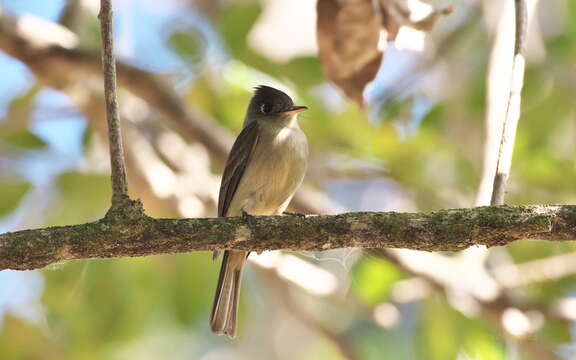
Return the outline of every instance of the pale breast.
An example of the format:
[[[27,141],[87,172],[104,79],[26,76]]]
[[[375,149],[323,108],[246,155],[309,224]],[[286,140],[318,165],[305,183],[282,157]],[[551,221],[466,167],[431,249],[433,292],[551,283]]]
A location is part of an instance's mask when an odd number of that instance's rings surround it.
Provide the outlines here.
[[[283,211],[303,180],[307,168],[308,148],[306,137],[299,128],[284,128],[278,131],[267,131],[263,132],[247,167],[229,208],[229,215],[240,215],[242,209],[253,215],[272,215]]]

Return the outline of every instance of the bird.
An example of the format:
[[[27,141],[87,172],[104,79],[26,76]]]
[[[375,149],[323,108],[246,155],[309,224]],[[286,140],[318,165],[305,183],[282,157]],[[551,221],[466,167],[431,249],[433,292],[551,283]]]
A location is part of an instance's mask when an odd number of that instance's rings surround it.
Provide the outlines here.
[[[223,172],[218,201],[218,216],[259,216],[282,215],[302,182],[307,170],[308,156],[308,142],[298,123],[298,114],[308,109],[306,106],[296,106],[291,98],[285,93],[272,87],[261,85],[256,88],[247,108],[242,130],[235,141],[230,152]],[[237,315],[242,274],[249,251],[225,250],[223,256],[210,319],[211,330],[216,334],[235,338],[237,330]],[[217,249],[214,253],[214,259],[220,254]]]

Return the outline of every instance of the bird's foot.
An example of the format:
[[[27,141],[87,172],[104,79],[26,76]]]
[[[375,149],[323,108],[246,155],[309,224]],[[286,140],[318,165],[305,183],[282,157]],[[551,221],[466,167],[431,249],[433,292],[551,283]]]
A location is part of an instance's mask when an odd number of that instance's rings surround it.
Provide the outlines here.
[[[241,215],[242,219],[246,222],[252,231],[255,227],[255,216],[252,215],[243,210],[241,210]]]
[[[282,213],[282,215],[295,216],[299,217],[300,218],[306,218],[306,214],[300,213],[290,212],[286,212],[286,211]]]
[[[250,229],[251,237],[254,238],[255,234],[255,229],[256,225],[255,220],[255,216],[248,213],[242,209],[241,212],[241,216],[244,221],[245,221],[249,228]],[[260,251],[256,253],[260,254]]]

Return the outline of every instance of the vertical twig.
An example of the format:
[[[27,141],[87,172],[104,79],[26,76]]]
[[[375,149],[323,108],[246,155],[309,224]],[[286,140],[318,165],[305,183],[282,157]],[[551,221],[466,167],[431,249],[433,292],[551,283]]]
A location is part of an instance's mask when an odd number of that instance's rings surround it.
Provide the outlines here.
[[[111,168],[111,175],[113,195],[112,202],[113,207],[124,199],[128,198],[128,189],[126,172],[120,127],[119,115],[117,97],[116,72],[116,66],[113,51],[112,10],[111,0],[101,0],[101,4],[100,11],[98,15],[101,25],[102,49],[102,61],[105,92],[106,109],[108,128]]]
[[[491,205],[502,205],[504,201],[506,186],[511,165],[513,150],[517,126],[520,115],[521,93],[523,82],[525,62],[524,58],[526,34],[527,23],[526,6],[525,0],[515,0],[515,41],[510,90],[499,150],[497,165],[492,194]]]
[[[515,6],[515,40],[509,94],[500,143],[492,192],[491,205],[503,205],[506,192],[506,187],[511,165],[518,121],[520,116],[521,94],[523,83],[525,64],[524,56],[526,43],[527,19],[526,0],[514,0]],[[539,359],[549,359],[559,360],[559,356],[535,339],[528,338],[517,340],[519,345],[528,353],[533,354]],[[483,307],[487,316],[492,318],[493,323],[498,327],[502,333],[506,332],[501,323],[504,309],[498,306],[488,306],[497,304],[497,299],[489,303],[485,303]]]

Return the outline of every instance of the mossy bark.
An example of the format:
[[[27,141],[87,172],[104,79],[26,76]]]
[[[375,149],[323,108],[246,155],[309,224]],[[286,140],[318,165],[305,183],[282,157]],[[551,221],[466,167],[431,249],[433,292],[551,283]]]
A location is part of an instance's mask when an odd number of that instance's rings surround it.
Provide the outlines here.
[[[259,251],[284,249],[295,250],[322,250],[351,247],[368,248],[402,248],[431,251],[459,251],[474,245],[498,246],[522,239],[535,239],[559,241],[568,241],[576,239],[576,206],[569,205],[561,206],[505,206],[442,210],[430,213],[361,212],[336,215],[300,216],[244,217],[188,219],[157,219],[146,216],[139,202],[130,200],[111,209],[103,219],[85,224],[19,231],[0,235],[0,269],[14,269],[21,270],[38,269],[53,263],[72,259],[126,257],[220,249],[235,249]]]

